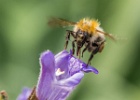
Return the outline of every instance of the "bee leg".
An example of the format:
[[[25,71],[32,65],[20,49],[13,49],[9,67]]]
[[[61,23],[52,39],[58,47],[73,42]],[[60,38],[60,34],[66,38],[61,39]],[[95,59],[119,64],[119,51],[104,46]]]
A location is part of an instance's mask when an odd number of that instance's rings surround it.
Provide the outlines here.
[[[80,46],[77,46],[77,57],[78,55],[80,60],[81,48]]]
[[[75,32],[70,30],[65,30],[68,31],[66,32],[70,34],[75,38],[76,38],[75,33]]]
[[[70,39],[70,35],[72,35],[75,39],[75,35],[73,31],[67,30],[65,31],[67,31],[66,40],[65,46],[64,49],[66,49],[67,48],[68,42]]]
[[[66,40],[64,49],[67,49],[68,42],[70,39],[70,33],[71,32],[67,31]]]
[[[87,67],[91,62],[91,61],[94,56],[94,52],[92,52],[89,59],[87,63]]]
[[[93,50],[87,63],[87,67],[90,63],[91,65],[91,61],[95,54],[99,51],[99,47],[98,47],[94,50]]]
[[[74,56],[75,53],[75,44],[76,40],[73,40],[72,43],[72,52]]]
[[[91,65],[91,61],[89,64]]]
[[[83,49],[82,53],[82,57],[83,57],[83,53],[87,50],[90,44],[89,41],[88,43],[84,49]]]

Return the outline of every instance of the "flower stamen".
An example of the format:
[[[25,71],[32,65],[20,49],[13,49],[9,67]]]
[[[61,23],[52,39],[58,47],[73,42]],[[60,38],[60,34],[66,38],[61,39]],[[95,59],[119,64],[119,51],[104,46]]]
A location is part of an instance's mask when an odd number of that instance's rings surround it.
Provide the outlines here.
[[[58,76],[59,76],[65,73],[65,71],[61,71],[61,70],[62,69],[58,68],[55,73],[57,77]]]

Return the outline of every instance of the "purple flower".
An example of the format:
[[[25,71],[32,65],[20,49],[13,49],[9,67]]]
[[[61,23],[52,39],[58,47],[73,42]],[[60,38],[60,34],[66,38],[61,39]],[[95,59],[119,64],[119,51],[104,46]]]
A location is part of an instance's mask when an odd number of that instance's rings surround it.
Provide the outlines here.
[[[72,56],[72,52],[69,53],[66,51],[65,50],[61,52],[54,56],[54,54],[50,51],[49,50],[41,54],[40,61],[41,68],[40,70],[40,74],[37,86],[36,85],[36,89],[33,90],[30,96],[31,97],[29,100],[66,100],[66,99],[68,96],[80,82],[84,75],[84,72],[93,72],[96,74],[98,74],[98,70],[90,66],[89,66],[80,60]],[[23,90],[23,91],[22,95],[21,93],[17,100],[27,100],[27,94],[28,94],[26,90]],[[31,99],[33,96],[34,98],[35,99]],[[22,97],[25,96],[25,99]],[[28,96],[29,98],[29,95]]]
[[[50,51],[49,50],[41,54],[40,61],[41,69],[39,79],[36,90],[36,94],[39,100],[66,100],[67,97],[80,82],[84,75],[83,71],[84,72],[93,72],[96,74],[98,74],[98,70],[90,66],[86,67],[86,64],[84,63],[80,60],[72,56],[72,53],[69,54],[66,50],[65,52],[65,50],[61,52],[54,56],[54,54]]]
[[[30,95],[32,90],[30,88],[24,87],[21,94],[18,96],[16,100],[27,100]]]

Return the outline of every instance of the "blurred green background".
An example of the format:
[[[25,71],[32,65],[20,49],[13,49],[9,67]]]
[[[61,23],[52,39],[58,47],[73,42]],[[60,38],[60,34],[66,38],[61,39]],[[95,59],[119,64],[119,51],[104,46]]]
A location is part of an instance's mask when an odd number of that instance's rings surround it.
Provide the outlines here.
[[[97,54],[92,61],[92,65],[99,70],[98,76],[92,73],[86,74],[84,78],[80,84],[70,96],[67,100],[140,100],[140,0],[68,0],[70,1],[62,0],[1,0],[0,3],[0,90],[4,89],[8,92],[10,100],[15,100],[18,95],[21,91],[24,86],[33,87],[37,82],[40,67],[38,58],[39,60],[40,53],[48,49],[49,49],[56,54],[61,51],[64,47],[64,43],[65,39],[66,29],[73,29],[71,28],[51,28],[46,24],[49,18],[49,17],[53,16],[67,19],[73,21],[77,21],[84,17],[88,17],[97,19],[101,22],[101,26],[105,31],[113,34],[118,37],[118,41],[116,43],[107,38],[106,46],[102,53]],[[90,54],[86,52],[83,59],[86,63]],[[69,44],[69,49],[71,46]]]

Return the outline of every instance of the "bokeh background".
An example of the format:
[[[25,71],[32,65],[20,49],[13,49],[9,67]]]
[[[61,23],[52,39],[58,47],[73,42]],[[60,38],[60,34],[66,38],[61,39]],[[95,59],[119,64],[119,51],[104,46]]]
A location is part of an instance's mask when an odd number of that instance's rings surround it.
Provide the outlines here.
[[[70,96],[67,100],[140,100],[140,0],[68,0],[70,1],[62,0],[0,0],[0,90],[4,89],[8,92],[10,100],[15,100],[18,95],[21,91],[24,86],[32,87],[36,85],[39,73],[40,66],[39,65],[39,57],[42,51],[49,49],[55,54],[61,51],[64,47],[64,43],[65,39],[66,29],[72,29],[72,27],[68,28],[53,28],[48,26],[47,23],[49,17],[53,16],[67,19],[73,21],[77,21],[84,17],[88,17],[98,19],[101,23],[101,27],[103,27],[105,31],[114,34],[118,39],[117,43],[107,38],[106,46],[102,53],[97,54],[92,61],[92,65],[99,70],[98,76],[92,73],[86,74],[84,78],[80,84]],[[86,62],[90,55],[87,51],[82,60]],[[68,46],[71,48],[71,45]]]

